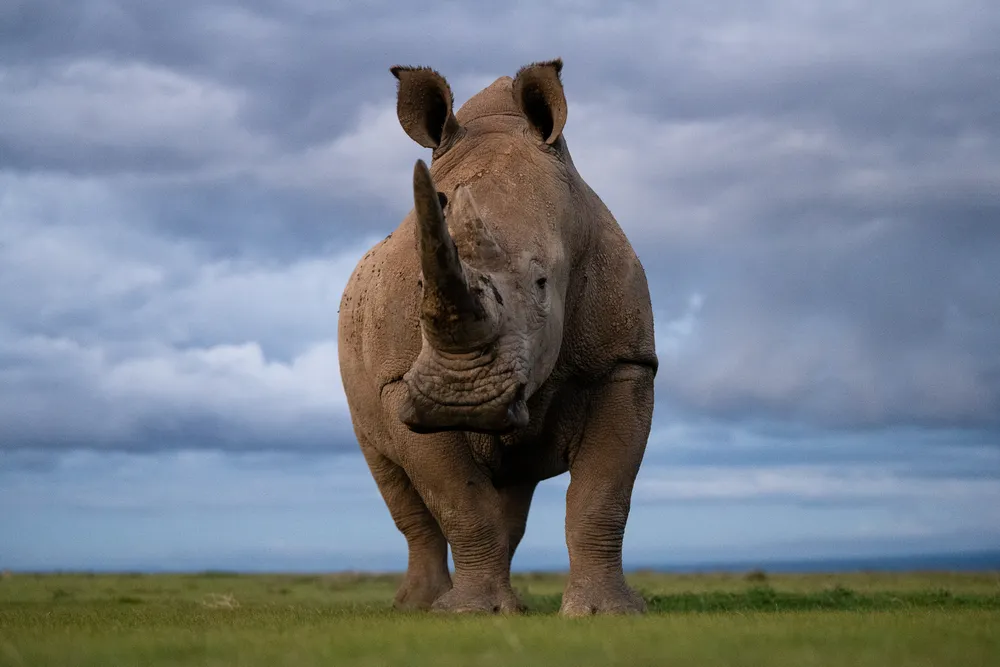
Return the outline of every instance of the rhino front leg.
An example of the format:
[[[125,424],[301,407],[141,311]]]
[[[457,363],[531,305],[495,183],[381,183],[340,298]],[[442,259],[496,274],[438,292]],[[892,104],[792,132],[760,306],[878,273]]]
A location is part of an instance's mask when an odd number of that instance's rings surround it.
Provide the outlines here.
[[[440,525],[451,548],[454,570],[451,589],[433,603],[432,608],[438,611],[504,613],[517,612],[523,609],[511,588],[507,525],[501,496],[490,480],[474,462],[469,448],[463,436],[453,433],[439,433],[433,435],[415,436],[407,444],[404,465],[411,480]]]
[[[447,562],[447,542],[438,523],[419,495],[402,468],[369,447],[363,447],[365,457],[382,496],[397,527],[406,539],[408,547],[408,564],[406,573],[394,599],[394,607],[398,609],[429,609],[434,601],[449,590],[452,585]]]
[[[644,600],[626,584],[622,567],[622,543],[635,479],[644,454],[651,423],[653,403],[653,370],[644,366],[623,363],[591,399],[589,413],[582,439],[570,464],[571,481],[567,493],[566,535],[570,561],[570,574],[560,610],[565,617],[607,613],[642,613],[647,609]]]

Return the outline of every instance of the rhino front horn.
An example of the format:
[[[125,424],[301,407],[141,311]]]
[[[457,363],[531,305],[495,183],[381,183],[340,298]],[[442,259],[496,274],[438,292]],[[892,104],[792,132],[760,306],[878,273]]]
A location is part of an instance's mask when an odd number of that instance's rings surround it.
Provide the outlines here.
[[[439,349],[449,351],[464,351],[481,346],[495,337],[495,321],[479,297],[470,287],[465,268],[447,226],[439,195],[429,170],[423,160],[418,159],[415,165],[413,179],[417,242],[423,277],[423,290],[421,316],[424,332],[432,344]]]

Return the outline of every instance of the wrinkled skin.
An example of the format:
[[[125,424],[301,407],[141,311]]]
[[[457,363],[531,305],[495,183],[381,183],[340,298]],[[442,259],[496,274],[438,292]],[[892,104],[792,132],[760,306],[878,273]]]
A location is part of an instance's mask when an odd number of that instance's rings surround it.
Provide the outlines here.
[[[361,258],[344,292],[339,317],[340,366],[355,433],[386,504],[409,549],[408,571],[394,601],[397,607],[449,611],[516,612],[522,608],[510,586],[510,564],[523,533],[536,483],[568,471],[566,531],[571,570],[560,613],[567,615],[644,612],[643,600],[625,584],[620,553],[635,478],[643,457],[653,410],[653,382],[657,367],[651,306],[645,273],[616,220],[575,169],[562,131],[567,113],[558,60],[526,66],[513,78],[501,77],[455,112],[448,82],[430,68],[392,67],[398,82],[397,110],[402,128],[420,145],[434,149],[430,168],[418,160],[413,179],[414,208],[394,232]],[[455,565],[453,578],[446,567],[449,545]]]

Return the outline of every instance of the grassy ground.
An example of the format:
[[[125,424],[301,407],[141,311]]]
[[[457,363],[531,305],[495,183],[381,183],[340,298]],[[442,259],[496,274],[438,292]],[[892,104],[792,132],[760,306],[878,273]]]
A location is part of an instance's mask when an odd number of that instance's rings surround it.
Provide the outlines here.
[[[114,666],[205,665],[277,666],[344,665],[664,665],[909,665],[1000,665],[1000,574],[921,573],[828,575],[664,575],[636,572],[629,579],[649,599],[651,614],[638,618],[561,619],[555,615],[564,578],[553,575],[515,576],[515,586],[531,609],[519,618],[457,617],[395,612],[389,608],[398,577],[349,575],[311,576],[204,574],[190,575],[12,575],[0,579],[0,665]]]

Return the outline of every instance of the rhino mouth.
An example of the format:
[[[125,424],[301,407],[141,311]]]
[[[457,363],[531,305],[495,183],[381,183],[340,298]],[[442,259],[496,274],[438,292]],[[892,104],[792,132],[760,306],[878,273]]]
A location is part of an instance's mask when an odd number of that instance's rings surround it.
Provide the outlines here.
[[[526,426],[530,417],[526,402],[527,381],[513,369],[498,373],[489,355],[444,355],[437,352],[423,356],[403,378],[407,392],[399,411],[399,419],[414,433],[428,433],[459,430],[491,434],[506,434]]]

